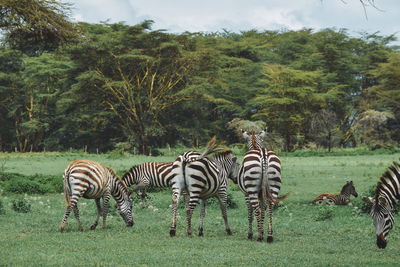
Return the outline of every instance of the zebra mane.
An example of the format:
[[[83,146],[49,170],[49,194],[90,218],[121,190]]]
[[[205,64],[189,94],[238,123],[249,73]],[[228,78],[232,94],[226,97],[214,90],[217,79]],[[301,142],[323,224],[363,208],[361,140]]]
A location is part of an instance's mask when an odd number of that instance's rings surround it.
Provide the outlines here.
[[[219,152],[213,155],[215,156],[212,157],[216,157],[220,156],[223,157],[228,155],[232,153],[232,150],[228,149],[225,150],[220,152]]]
[[[375,192],[375,203],[378,203],[378,199],[380,195],[380,192],[383,190],[384,184],[391,183],[399,184],[400,182],[400,164],[396,162],[393,162],[391,166],[381,175],[377,184]],[[392,181],[396,178],[398,182]],[[397,189],[400,190],[400,188]],[[398,197],[398,195],[395,196]]]
[[[124,192],[127,193],[128,193],[128,188],[125,183],[123,179],[120,178],[114,170],[108,167],[106,167],[110,172],[122,186]]]

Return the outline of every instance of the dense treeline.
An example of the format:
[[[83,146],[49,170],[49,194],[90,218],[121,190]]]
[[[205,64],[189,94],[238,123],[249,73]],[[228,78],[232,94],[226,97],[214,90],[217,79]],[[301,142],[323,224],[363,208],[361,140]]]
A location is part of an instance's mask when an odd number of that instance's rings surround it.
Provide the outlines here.
[[[188,33],[174,34],[152,29],[152,21],[146,21],[138,25],[78,23],[79,35],[74,37],[74,42],[48,48],[42,46],[33,52],[31,47],[15,47],[5,38],[0,50],[0,151],[29,151],[86,149],[91,152],[117,149],[129,149],[148,154],[152,148],[178,145],[193,146],[206,142],[213,134],[230,143],[239,142],[238,129],[268,126],[270,145],[279,150],[290,151],[300,148],[367,146],[371,148],[398,146],[400,141],[400,52],[391,43],[395,37],[366,33],[354,38],[345,30],[328,29],[317,31],[306,29],[295,31],[249,31],[238,33],[224,32],[208,34],[204,33]]]

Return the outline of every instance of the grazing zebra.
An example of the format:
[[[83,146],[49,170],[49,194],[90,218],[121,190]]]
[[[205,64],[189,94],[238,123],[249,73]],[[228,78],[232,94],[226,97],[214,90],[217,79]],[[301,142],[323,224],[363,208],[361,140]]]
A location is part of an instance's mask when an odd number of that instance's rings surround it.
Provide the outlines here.
[[[118,177],[113,170],[96,162],[88,160],[75,160],[70,163],[66,169],[63,176],[64,184],[64,193],[67,205],[66,211],[60,226],[60,231],[63,232],[68,218],[70,214],[71,210],[73,210],[80,230],[84,230],[79,219],[79,213],[77,205],[79,198],[83,197],[89,199],[95,199],[97,210],[97,216],[95,221],[91,228],[93,230],[97,227],[99,218],[102,214],[103,218],[103,228],[106,228],[106,219],[108,211],[108,205],[111,195],[117,203],[119,212],[128,227],[133,226],[132,209],[132,203],[129,197],[127,188]],[[100,201],[101,197],[103,200],[103,205],[101,206]]]
[[[171,237],[176,235],[176,231],[177,211],[180,195],[187,192],[187,188],[185,178],[184,180],[186,167],[187,162],[198,160],[206,157],[206,156],[219,150],[220,146],[216,142],[215,136],[208,143],[204,152],[202,153],[191,151],[186,152],[178,157],[174,162],[172,167],[170,184],[172,189],[172,220],[170,230],[170,235]],[[186,208],[188,208],[189,203],[186,201]]]
[[[189,195],[189,200],[187,206],[187,233],[190,237],[192,233],[191,226],[191,221],[194,208],[200,201],[201,207],[200,215],[199,236],[203,236],[203,228],[205,213],[205,200],[215,196],[218,198],[223,219],[225,224],[225,228],[228,235],[232,234],[231,230],[228,223],[227,214],[227,188],[228,178],[229,178],[236,182],[239,165],[236,161],[238,159],[232,155],[230,150],[216,154],[213,158],[206,157],[195,160],[184,159],[185,163],[182,165],[185,184]]]
[[[396,204],[400,198],[400,163],[394,162],[388,169],[381,177],[376,187],[375,193],[375,197],[372,199],[365,197],[363,199],[366,203],[372,204],[370,214],[373,219],[373,223],[375,227],[377,240],[377,246],[382,249],[386,247],[387,243],[386,237],[391,229],[392,229],[394,224],[393,209]]]
[[[337,193],[332,194],[330,193],[323,193],[318,195],[313,201],[313,203],[321,203],[325,200],[332,204],[339,205],[347,205],[350,201],[350,196],[352,195],[355,197],[359,196],[358,195],[353,184],[353,181],[349,181],[351,182],[346,182],[346,183],[342,188],[341,192],[339,194]]]
[[[266,129],[258,133],[242,131],[244,137],[248,142],[248,152],[244,155],[243,163],[239,171],[238,180],[238,184],[245,196],[248,209],[248,239],[253,239],[253,233],[252,227],[253,217],[253,211],[255,211],[255,215],[257,219],[258,231],[258,241],[262,241],[264,232],[263,229],[264,215],[264,211],[267,206],[269,221],[267,231],[267,242],[273,242],[272,219],[272,211],[275,204],[287,197],[288,193],[282,197],[278,197],[281,186],[281,167],[280,160],[274,152],[262,147],[263,138],[266,134]]]
[[[143,201],[145,195],[144,191],[146,186],[161,187],[170,187],[172,178],[171,174],[173,162],[148,162],[135,166],[131,168],[123,175],[122,180],[128,188],[129,187],[134,184],[136,185],[133,189],[129,191],[129,194],[141,190],[142,192],[141,196]]]

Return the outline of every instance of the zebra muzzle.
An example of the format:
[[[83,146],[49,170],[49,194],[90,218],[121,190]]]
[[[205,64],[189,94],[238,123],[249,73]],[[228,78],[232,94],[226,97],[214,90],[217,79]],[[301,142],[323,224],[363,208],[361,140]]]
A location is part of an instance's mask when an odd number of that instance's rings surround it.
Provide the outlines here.
[[[384,249],[386,247],[387,243],[387,242],[383,234],[383,233],[377,236],[377,244],[378,248]]]

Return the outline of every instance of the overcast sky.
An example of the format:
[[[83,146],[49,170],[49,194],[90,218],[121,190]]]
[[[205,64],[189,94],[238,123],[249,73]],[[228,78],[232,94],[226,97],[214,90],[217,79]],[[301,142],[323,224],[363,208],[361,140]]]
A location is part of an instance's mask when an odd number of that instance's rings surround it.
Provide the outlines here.
[[[366,8],[367,19],[363,8],[359,0],[199,0],[195,1],[191,0],[63,0],[73,4],[72,17],[75,21],[83,21],[93,23],[108,20],[113,23],[123,21],[130,25],[138,24],[144,20],[150,19],[154,21],[153,29],[164,29],[170,32],[177,33],[186,31],[195,32],[216,32],[224,29],[235,32],[245,31],[250,29],[265,30],[298,30],[304,28],[312,28],[317,30],[325,28],[347,28],[350,34],[357,36],[359,32],[365,32],[374,33],[378,31],[383,35],[395,34],[400,39],[400,0],[374,0],[380,11],[370,6]],[[395,44],[400,44],[399,40]]]

